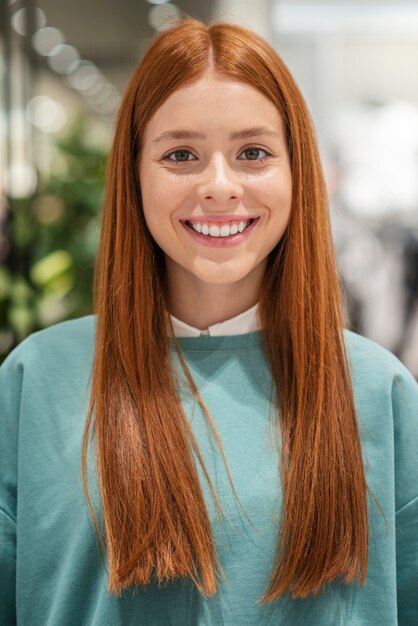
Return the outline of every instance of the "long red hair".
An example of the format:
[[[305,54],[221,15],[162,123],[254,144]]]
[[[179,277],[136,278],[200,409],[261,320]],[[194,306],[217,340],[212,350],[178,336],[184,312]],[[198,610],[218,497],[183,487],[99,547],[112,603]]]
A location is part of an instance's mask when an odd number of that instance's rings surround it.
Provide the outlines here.
[[[215,594],[222,574],[194,457],[199,460],[219,511],[219,503],[179,398],[178,384],[172,371],[167,333],[166,282],[164,256],[147,229],[142,208],[138,164],[144,130],[152,115],[176,89],[199,78],[211,66],[226,79],[245,82],[270,98],[284,119],[293,181],[293,201],[290,222],[283,238],[271,253],[258,300],[265,348],[277,393],[276,428],[281,435],[280,474],[283,491],[283,508],[276,564],[261,604],[275,600],[287,590],[296,599],[316,594],[324,584],[342,578],[345,583],[365,581],[368,557],[368,526],[367,493],[358,426],[344,342],[340,287],[331,237],[326,190],[311,118],[299,89],[280,57],[261,37],[239,26],[225,23],[205,24],[188,18],[157,35],[134,73],[123,99],[108,167],[103,219],[95,276],[96,338],[89,409],[83,444],[83,480],[91,512],[98,528],[87,485],[86,470],[88,441],[94,436],[103,522],[102,535],[108,555],[109,590],[118,596],[125,587],[181,577],[190,577],[204,596]],[[227,464],[215,426],[201,398],[174,337],[175,345],[192,391],[206,415]]]

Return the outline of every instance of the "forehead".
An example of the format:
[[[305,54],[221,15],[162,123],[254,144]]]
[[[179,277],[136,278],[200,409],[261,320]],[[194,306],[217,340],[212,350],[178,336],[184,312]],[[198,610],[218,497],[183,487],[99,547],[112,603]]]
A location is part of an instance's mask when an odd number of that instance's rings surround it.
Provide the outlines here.
[[[215,129],[230,128],[236,129],[242,126],[262,126],[269,125],[272,129],[283,131],[282,117],[274,104],[269,98],[247,83],[229,80],[212,73],[179,88],[170,95],[154,114],[147,127],[146,134],[153,135],[177,128],[193,127],[198,128],[211,127]]]

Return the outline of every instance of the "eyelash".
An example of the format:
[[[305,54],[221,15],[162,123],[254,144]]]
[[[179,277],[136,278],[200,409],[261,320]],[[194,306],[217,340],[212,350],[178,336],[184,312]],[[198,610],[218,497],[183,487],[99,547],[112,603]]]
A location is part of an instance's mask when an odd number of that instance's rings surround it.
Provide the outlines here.
[[[239,159],[245,161],[259,163],[263,163],[267,159],[273,155],[265,149],[260,146],[256,145],[251,145],[242,150],[240,154],[241,154],[249,150],[256,149],[261,151],[265,153],[264,157],[257,159]],[[193,161],[196,159],[182,161],[178,161],[168,158],[172,155],[177,153],[182,152],[193,154],[190,150],[186,149],[179,148],[165,155],[162,159],[168,161],[176,166],[185,164]]]

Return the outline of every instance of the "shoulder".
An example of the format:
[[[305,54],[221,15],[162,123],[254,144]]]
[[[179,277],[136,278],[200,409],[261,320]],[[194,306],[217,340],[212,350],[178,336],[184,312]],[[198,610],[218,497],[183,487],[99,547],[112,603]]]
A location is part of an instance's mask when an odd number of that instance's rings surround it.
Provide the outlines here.
[[[355,402],[360,415],[367,416],[371,423],[375,423],[376,428],[381,428],[390,423],[395,430],[403,424],[407,430],[411,427],[414,432],[416,446],[418,443],[418,384],[412,374],[398,358],[388,350],[371,340],[345,329],[344,334]]]
[[[344,331],[353,389],[363,446],[365,460],[370,472],[375,472],[376,485],[386,481],[387,486],[394,482],[395,488],[395,507],[398,511],[417,496],[418,458],[416,452],[418,448],[418,383],[403,363],[389,351],[373,341],[349,331]]]
[[[25,426],[35,423],[42,429],[42,423],[50,423],[52,419],[59,420],[59,415],[64,422],[71,414],[79,412],[80,402],[83,402],[88,391],[94,352],[95,316],[85,316],[72,320],[63,322],[33,333],[21,342],[8,356],[0,367],[0,426],[9,433],[6,439],[12,440],[17,428],[24,430]]]
[[[386,425],[391,425],[391,430],[396,434],[402,432],[402,440],[410,446],[412,441],[415,450],[418,445],[418,384],[413,375],[401,361],[392,353],[375,342],[350,331],[344,331],[354,396],[360,415],[365,416],[376,429],[384,429]]]
[[[392,387],[393,383],[398,380],[405,380],[413,386],[417,384],[413,376],[402,362],[392,353],[384,347],[373,341],[345,328],[344,333],[344,337],[351,374],[355,381],[362,381],[371,386],[376,385],[388,385]]]
[[[42,369],[52,370],[59,369],[73,361],[78,361],[91,358],[93,353],[95,333],[95,315],[89,315],[82,317],[62,322],[33,333],[23,340],[6,358],[0,369],[4,372],[21,368]]]

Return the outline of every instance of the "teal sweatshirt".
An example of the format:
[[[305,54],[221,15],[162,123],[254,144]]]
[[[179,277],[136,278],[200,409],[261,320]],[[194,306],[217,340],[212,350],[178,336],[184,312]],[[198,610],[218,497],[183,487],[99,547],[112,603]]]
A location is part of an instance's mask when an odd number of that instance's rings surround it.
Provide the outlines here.
[[[178,339],[192,374],[219,431],[237,493],[253,525],[249,523],[235,501],[217,445],[209,436],[201,410],[184,387],[181,397],[225,513],[218,521],[211,495],[199,469],[224,578],[218,594],[205,600],[187,578],[158,587],[152,584],[123,592],[121,599],[108,594],[106,564],[100,553],[87,512],[80,473],[81,444],[87,410],[96,318],[88,316],[34,333],[13,350],[0,369],[0,624],[30,626],[114,626],[123,625],[156,626],[341,626],[418,626],[418,385],[410,373],[391,353],[371,341],[345,330],[358,416],[367,482],[384,511],[387,526],[373,499],[369,498],[370,529],[369,560],[366,585],[332,583],[316,597],[295,601],[286,595],[266,606],[259,605],[275,561],[275,545],[283,500],[277,467],[278,454],[269,417],[271,373],[262,348],[262,331],[226,336],[182,337]],[[171,342],[173,368],[180,365]]]

